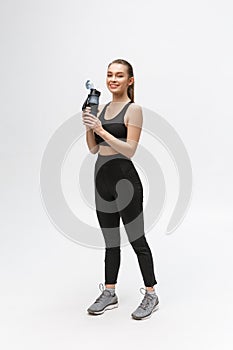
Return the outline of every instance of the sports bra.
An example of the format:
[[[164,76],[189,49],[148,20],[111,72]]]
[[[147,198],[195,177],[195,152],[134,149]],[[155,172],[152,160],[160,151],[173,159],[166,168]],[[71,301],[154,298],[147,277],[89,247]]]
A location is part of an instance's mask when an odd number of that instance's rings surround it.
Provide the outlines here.
[[[108,120],[104,119],[105,112],[107,107],[111,102],[105,105],[99,116],[99,120],[101,121],[103,128],[104,129],[108,132],[112,134],[113,136],[126,142],[127,136],[127,128],[124,123],[124,117],[127,109],[132,102],[133,101],[129,101],[118,114],[114,117]],[[103,145],[110,146],[104,139],[94,132],[94,135],[96,143],[99,144]]]

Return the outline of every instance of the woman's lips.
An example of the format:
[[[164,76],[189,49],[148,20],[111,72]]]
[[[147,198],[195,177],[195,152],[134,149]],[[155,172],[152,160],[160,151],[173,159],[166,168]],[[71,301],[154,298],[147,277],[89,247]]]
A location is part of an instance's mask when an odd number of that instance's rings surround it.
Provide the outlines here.
[[[114,88],[118,87],[118,85],[110,84],[111,89],[112,88]]]

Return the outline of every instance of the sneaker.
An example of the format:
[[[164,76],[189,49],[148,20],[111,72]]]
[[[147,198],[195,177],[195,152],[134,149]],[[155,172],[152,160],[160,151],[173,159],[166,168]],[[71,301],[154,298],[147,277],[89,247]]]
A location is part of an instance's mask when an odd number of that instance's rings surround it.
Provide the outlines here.
[[[155,293],[154,295],[147,292],[148,291],[144,288],[140,288],[140,292],[145,295],[141,303],[135,311],[131,314],[132,318],[139,320],[144,319],[151,317],[152,313],[158,309],[159,300],[157,295]],[[145,292],[145,293],[141,291],[142,290],[146,291]]]
[[[103,283],[101,283],[99,284],[99,288],[102,292],[101,294],[95,301],[87,310],[88,313],[91,314],[96,314],[96,315],[104,313],[107,309],[108,310],[118,307],[118,299],[116,294],[112,295],[110,291],[106,289],[104,289],[104,287]]]

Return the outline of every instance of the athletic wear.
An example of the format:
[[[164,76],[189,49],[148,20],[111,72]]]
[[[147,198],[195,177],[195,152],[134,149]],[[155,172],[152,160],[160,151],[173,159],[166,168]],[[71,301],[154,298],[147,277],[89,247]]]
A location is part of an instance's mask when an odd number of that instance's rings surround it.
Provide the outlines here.
[[[104,119],[105,112],[107,107],[110,103],[106,104],[100,114],[99,119],[101,121],[103,128],[104,129],[115,137],[122,140],[122,141],[126,142],[127,138],[127,128],[124,123],[124,117],[127,109],[131,103],[134,103],[130,100],[117,115],[109,120]],[[104,139],[94,132],[95,140],[97,144],[105,145],[106,146],[110,146]]]
[[[134,319],[140,320],[149,318],[152,314],[152,313],[158,309],[159,300],[158,297],[154,291],[154,293],[150,293],[144,288],[140,288],[140,292],[145,295],[142,301],[138,307],[131,315]],[[144,290],[145,292],[145,294],[141,291]]]
[[[101,294],[95,301],[87,310],[88,313],[93,314],[101,314],[108,310],[118,307],[118,299],[116,294],[110,293],[112,292],[107,289],[104,289],[104,287],[103,283],[101,283],[99,284],[99,288],[102,292]]]
[[[155,278],[152,254],[146,239],[144,229],[143,204],[143,187],[137,171],[131,159],[119,153],[105,156],[99,154],[95,166],[95,200],[97,217],[104,237],[106,247],[105,250],[105,284],[116,284],[120,263],[120,232],[119,225],[121,216],[129,241],[137,256],[144,283],[146,287],[154,286],[157,282]]]

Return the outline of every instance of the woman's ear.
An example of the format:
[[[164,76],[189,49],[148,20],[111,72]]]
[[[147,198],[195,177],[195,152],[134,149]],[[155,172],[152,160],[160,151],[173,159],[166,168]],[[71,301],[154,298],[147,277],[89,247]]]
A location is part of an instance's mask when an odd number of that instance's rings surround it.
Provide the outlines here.
[[[134,77],[130,77],[132,78],[129,78],[129,86],[133,84],[134,82]]]

